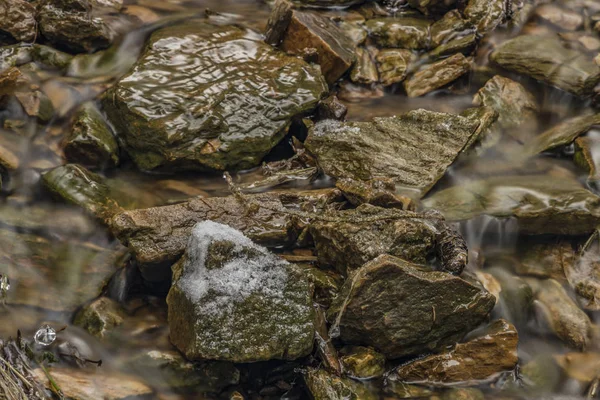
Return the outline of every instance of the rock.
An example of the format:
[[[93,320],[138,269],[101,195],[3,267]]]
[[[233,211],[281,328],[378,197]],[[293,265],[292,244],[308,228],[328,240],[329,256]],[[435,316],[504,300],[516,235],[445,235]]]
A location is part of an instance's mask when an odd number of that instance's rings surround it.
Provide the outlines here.
[[[273,46],[278,46],[281,42],[289,25],[292,16],[293,8],[293,4],[288,0],[276,0],[273,6],[271,13],[267,22],[267,27],[265,33],[265,42]]]
[[[456,388],[445,391],[441,399],[446,400],[485,400],[485,395],[481,390],[474,388]]]
[[[431,24],[431,20],[408,17],[399,17],[397,18],[377,18],[368,20],[366,25],[371,35],[379,47],[401,48],[418,50],[423,49],[428,49],[431,45],[429,32]]]
[[[380,81],[383,85],[388,86],[403,81],[407,76],[409,65],[413,62],[415,58],[413,54],[410,50],[400,49],[381,49],[376,56],[377,65]]]
[[[336,349],[329,335],[325,313],[325,310],[319,305],[315,304],[315,331],[316,353],[321,360],[324,368],[338,376],[342,376],[342,366]]]
[[[553,358],[548,355],[540,355],[523,365],[520,369],[520,375],[523,383],[519,385],[519,389],[525,388],[528,392],[541,393],[553,393],[561,384],[562,377],[559,368]]]
[[[2,17],[0,20],[0,31],[9,35],[19,42],[34,42],[37,30],[35,17],[36,11],[35,6],[24,0],[0,0],[0,14]]]
[[[535,301],[534,305],[536,309],[538,321],[548,328],[561,340],[568,346],[574,349],[583,350],[587,348],[591,340],[592,330],[592,324],[588,316],[576,305],[563,288],[557,281],[550,279],[539,281],[532,279],[527,279],[528,284],[531,286],[534,292]]]
[[[122,210],[115,200],[111,198],[109,188],[102,177],[77,164],[66,164],[66,165],[55,168],[43,174],[42,179],[42,183],[46,189],[57,198],[61,199],[66,202],[80,207],[103,222],[109,221],[111,217]]]
[[[470,108],[462,112],[460,115],[474,121],[479,121],[479,125],[477,129],[465,146],[461,153],[480,152],[492,147],[497,144],[500,139],[499,132],[495,125],[498,118],[498,113],[490,107],[484,106],[480,107]]]
[[[449,42],[464,35],[465,33],[473,30],[471,25],[467,20],[466,21],[458,10],[451,10],[443,16],[443,17],[432,24],[430,30],[432,45],[433,48]]]
[[[572,352],[564,354],[556,355],[553,358],[566,374],[569,377],[583,383],[589,384],[600,375],[600,353],[594,352],[589,352],[581,353]]]
[[[600,158],[595,149],[600,145],[600,136],[596,130],[588,133],[586,136],[577,138],[574,143],[575,145],[575,152],[573,159],[576,164],[583,169],[588,172],[588,176],[587,180],[589,185],[597,191],[600,186]]]
[[[434,60],[455,54],[460,53],[464,55],[468,55],[474,50],[477,44],[477,33],[471,33],[464,36],[454,39],[443,44],[435,48],[428,53],[427,52],[428,57]]]
[[[500,267],[494,267],[486,270],[501,284],[501,290],[499,296],[499,302],[497,308],[501,316],[520,328],[525,327],[530,320],[533,302],[533,291],[526,281],[515,275]]]
[[[68,67],[73,58],[73,56],[67,53],[60,51],[48,46],[38,44],[34,44],[32,47],[31,55],[34,61],[43,65],[64,70]]]
[[[396,194],[396,188],[394,182],[389,179],[375,179],[367,181],[357,181],[349,179],[341,179],[336,182],[336,186],[343,194],[348,201],[355,206],[363,204],[369,204],[385,208],[395,208],[413,211],[417,208],[414,201],[408,197]]]
[[[463,54],[459,53],[440,61],[425,66],[407,79],[404,83],[404,87],[409,97],[418,97],[440,88],[454,81],[469,71],[471,66],[471,60],[465,57]]]
[[[577,12],[565,9],[553,4],[542,4],[535,9],[535,14],[537,17],[558,27],[565,30],[572,31],[578,30],[584,24],[584,19],[582,15]]]
[[[494,306],[495,300],[493,296],[484,290],[458,277],[442,272],[422,270],[419,266],[389,255],[382,255],[359,269],[345,284],[328,313],[334,323],[331,331],[338,334],[343,343],[372,346],[389,359],[393,359],[439,349],[458,340],[466,333],[483,321]]]
[[[518,335],[514,326],[504,320],[497,320],[473,338],[466,342],[457,344],[452,350],[418,359],[402,366],[397,371],[398,379],[410,383],[420,383],[428,385],[441,385],[462,383],[473,384],[483,382],[488,382],[498,377],[500,373],[514,369],[518,361],[517,353]]]
[[[305,263],[297,263],[296,266],[303,271],[310,281],[314,286],[314,301],[322,306],[329,307],[334,298],[336,297],[343,282],[342,278],[338,275],[332,272],[321,269]]]
[[[264,248],[255,244],[240,232],[230,227],[210,221],[205,221],[194,225],[186,251],[185,259],[174,267],[173,283],[167,299],[171,342],[190,360],[205,359],[239,362],[252,362],[276,359],[292,360],[307,355],[312,351],[314,336],[314,311],[312,305],[312,287],[305,275],[294,266],[280,259]]]
[[[116,10],[112,9],[104,10],[97,3],[86,0],[44,0],[40,6],[38,17],[40,31],[44,37],[54,45],[78,52],[90,52],[103,48],[109,47],[119,34],[124,33],[131,28],[132,24],[125,15],[111,16],[107,14]]]
[[[492,31],[502,23],[503,23],[507,16],[507,12],[506,8],[508,3],[503,0],[470,0],[464,10],[464,14],[466,19],[477,28],[478,32],[482,35]]]
[[[413,7],[419,10],[425,14],[436,14],[447,10],[453,6],[457,2],[454,0],[408,0],[408,4]]]
[[[11,45],[9,46],[4,46],[0,47],[0,73],[4,73],[7,69],[29,63],[32,59],[30,48],[29,46],[15,45]]]
[[[292,244],[296,239],[297,222],[293,210],[300,204],[308,205],[318,212],[324,210],[323,205],[340,194],[336,191],[323,191],[302,192],[297,194],[272,192],[245,196],[247,203],[233,196],[225,197],[197,198],[178,204],[123,212],[115,216],[111,222],[111,230],[116,237],[131,250],[140,266],[145,279],[153,281],[161,281],[168,280],[170,276],[169,266],[179,258],[183,253],[193,226],[198,222],[206,220],[213,220],[230,226],[241,231],[247,236],[261,244],[269,246],[279,246]]]
[[[21,106],[25,115],[31,117],[35,117],[44,122],[49,121],[52,117],[54,111],[51,103],[47,96],[41,90],[37,78],[34,76],[36,68],[32,62],[18,67],[11,67],[0,73],[0,97],[4,97],[15,98]]]
[[[310,131],[304,146],[317,158],[319,165],[325,173],[337,179],[347,178],[366,181],[379,178],[390,178],[399,186],[417,189],[424,195],[438,181],[471,139],[481,123],[458,115],[433,112],[420,109],[399,116],[374,118],[372,122],[350,122],[342,123],[330,120],[317,123]]]
[[[100,297],[87,305],[76,314],[74,318],[74,325],[79,326],[87,331],[92,335],[101,339],[105,338],[110,334],[112,330],[121,325],[126,317],[125,310],[115,301],[107,297]]]
[[[317,400],[374,400],[379,398],[376,394],[372,392],[364,385],[346,378],[339,377],[331,374],[323,370],[309,369],[304,375],[304,379],[312,399]]]
[[[177,351],[169,351],[151,350],[133,359],[129,364],[136,371],[143,375],[158,373],[162,379],[157,379],[157,384],[169,390],[192,390],[196,393],[219,392],[228,386],[240,384],[240,372],[231,362],[213,361],[204,361],[196,363],[192,363],[186,360]]]
[[[532,156],[542,152],[554,149],[560,146],[567,145],[573,142],[576,138],[589,130],[593,125],[600,124],[600,113],[595,114],[588,114],[567,119],[542,133],[525,143],[523,153],[527,156]]]
[[[344,73],[350,69],[356,58],[354,54],[355,45],[337,25],[329,19],[315,13],[295,10],[283,12],[289,17],[285,30],[279,27],[271,30],[282,31],[282,39],[268,39],[272,42],[281,42],[281,48],[291,54],[302,56],[310,49],[315,49],[317,54],[317,62],[321,67],[321,71],[330,85],[337,81]],[[278,19],[272,16],[271,20],[275,19],[281,21],[284,17]],[[277,7],[275,12],[281,12]],[[279,23],[282,27],[285,23]]]
[[[565,47],[557,37],[549,36],[523,35],[504,42],[493,51],[490,58],[493,63],[508,70],[525,75],[579,96],[591,95],[593,89],[600,80],[600,68],[587,55]]]
[[[498,125],[509,132],[527,121],[534,120],[539,110],[535,97],[520,84],[502,76],[496,75],[485,84],[475,95],[473,99],[473,104],[477,106],[488,106],[495,110],[498,114]]]
[[[353,5],[360,4],[366,0],[293,0],[297,3],[303,6],[309,7],[320,8],[330,8],[347,7]]]
[[[520,262],[515,264],[515,270],[518,274],[532,276],[540,278],[551,278],[564,281],[565,277],[565,270],[572,268],[576,261],[576,255],[571,243],[567,241],[555,240],[550,240],[543,238],[538,241],[526,240],[520,241],[519,245],[520,251]]]
[[[588,240],[583,247],[580,257],[576,260],[564,264],[564,273],[569,283],[576,293],[582,298],[582,302],[585,308],[592,311],[600,311],[600,264],[599,260],[600,250],[599,246],[600,236],[600,232],[596,231]],[[576,256],[571,252],[572,258]]]
[[[79,163],[85,166],[94,168],[113,167],[119,164],[119,149],[117,141],[113,133],[102,115],[93,103],[85,103],[77,113],[71,130],[65,138],[63,145],[65,156],[69,162],[75,163]]]
[[[397,380],[386,379],[385,382],[384,390],[386,394],[392,395],[394,399],[406,399],[425,398],[429,398],[436,393],[430,389],[422,386],[416,385],[412,385],[401,382],[395,381]]]
[[[317,117],[319,120],[332,119],[343,121],[348,113],[348,108],[334,95],[328,97],[320,102],[317,108]]]
[[[515,218],[518,224],[519,233],[532,235],[545,234],[574,235],[591,234],[600,220],[600,198],[582,187],[576,180],[554,178],[550,176],[532,175],[530,176],[515,176],[495,177],[484,180],[473,181],[443,190],[424,200],[423,204],[426,208],[438,210],[450,221],[465,221],[480,215],[486,215],[501,218]]]
[[[352,82],[363,84],[373,84],[379,82],[377,67],[371,56],[370,51],[371,50],[360,47],[356,49],[357,60],[351,72],[350,78]]]
[[[361,346],[348,346],[340,349],[340,360],[344,370],[350,377],[358,379],[369,379],[383,376],[385,369],[385,364],[386,360],[383,355],[370,348]]]
[[[284,136],[292,118],[313,109],[326,91],[327,87],[317,67],[308,64],[297,58],[288,56],[266,44],[256,34],[235,26],[219,26],[203,21],[191,21],[185,24],[166,27],[154,32],[136,65],[118,83],[104,101],[104,108],[117,130],[126,150],[140,169],[149,170],[158,168],[177,170],[226,170],[247,168],[258,165],[262,159]],[[184,69],[157,60],[178,60],[179,65],[194,66]],[[140,96],[146,99],[143,107],[139,105]],[[195,82],[183,88],[180,82]],[[215,81],[215,75],[223,78]]]
[[[9,277],[11,286],[6,303],[10,305],[23,305],[61,312],[73,312],[84,303],[99,295],[122,261],[124,254],[123,250],[102,249],[97,246],[90,246],[63,238],[47,238],[29,233],[18,233],[0,228],[0,250],[3,255],[3,273]]]
[[[441,269],[460,274],[466,263],[466,246],[458,233],[447,249],[439,246],[445,242],[443,236],[451,234],[448,227],[434,215],[424,215],[393,209],[386,209],[369,205],[363,205],[355,209],[324,214],[322,219],[316,219],[310,224],[309,231],[314,242],[320,264],[334,267],[341,273],[348,276],[368,262],[382,254],[389,254],[424,265],[435,252],[439,255]],[[455,255],[463,249],[465,253],[462,258]]]
[[[47,369],[58,388],[59,386],[65,398],[92,400],[122,400],[135,398],[154,397],[155,395],[151,389],[143,383],[122,373],[115,375],[105,372],[103,368],[98,368],[94,373],[81,369],[68,368],[62,367],[55,367]],[[39,368],[32,371],[39,381],[44,383],[50,391],[51,385],[46,374]]]

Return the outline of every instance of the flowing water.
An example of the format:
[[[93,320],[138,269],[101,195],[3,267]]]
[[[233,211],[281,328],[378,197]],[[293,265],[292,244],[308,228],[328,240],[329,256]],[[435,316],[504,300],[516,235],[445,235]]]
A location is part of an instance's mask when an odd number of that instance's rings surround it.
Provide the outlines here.
[[[57,329],[68,326],[57,335],[81,344],[80,353],[90,360],[102,359],[102,368],[120,375],[136,377],[154,389],[157,397],[168,399],[201,398],[196,394],[180,393],[161,367],[131,361],[153,350],[174,351],[169,342],[165,298],[140,283],[139,274],[126,251],[102,226],[77,208],[56,201],[39,187],[40,172],[62,164],[59,145],[71,114],[82,103],[97,96],[130,68],[137,58],[150,31],[165,21],[204,13],[207,8],[222,15],[218,18],[263,32],[270,10],[269,5],[257,0],[218,0],[194,1],[141,0],[126,2],[152,10],[161,17],[151,28],[146,27],[130,32],[115,46],[92,62],[73,65],[68,74],[59,76],[53,71],[39,71],[40,85],[53,103],[56,113],[48,123],[21,126],[27,134],[17,136],[1,131],[0,144],[19,156],[18,167],[3,184],[0,211],[0,273],[11,278],[6,303],[0,310],[0,338],[14,337],[19,329],[23,336],[32,339],[38,329],[48,323]],[[537,122],[516,129],[489,149],[461,158],[436,186],[430,196],[441,190],[483,178],[532,175],[562,181],[575,181],[596,190],[587,173],[573,164],[567,147],[552,154],[520,160],[515,158],[525,141],[567,117],[584,113],[591,105],[551,88],[528,80],[518,79],[536,95],[541,108]],[[420,98],[408,99],[399,88],[373,89],[345,87],[338,96],[349,108],[347,120],[362,121],[378,116],[392,116],[417,108],[456,113],[470,107],[473,95],[487,78],[485,69],[491,44],[502,40],[506,32],[485,39],[477,54],[478,70],[451,87]],[[521,234],[515,219],[478,215],[461,223],[459,228],[470,247],[470,271],[493,268],[535,276],[535,264],[545,262],[542,254],[521,269],[527,250],[538,243],[557,243],[558,239],[551,235],[533,238]],[[230,194],[221,174],[194,173],[171,175],[141,173],[128,164],[105,174],[121,205],[129,209],[173,204],[195,196],[209,197]],[[97,288],[104,286],[105,295],[122,303],[130,315],[108,340],[101,342],[72,324],[73,315],[81,305],[99,295]],[[522,366],[541,357],[566,353],[568,349],[532,317],[520,328],[519,354]],[[241,366],[243,387],[251,394],[276,381],[277,371],[283,376],[297,375],[297,365],[273,362]],[[580,396],[587,388],[574,379],[563,375],[548,383],[548,393]],[[314,182],[300,181],[285,184],[282,188],[292,190],[332,186],[332,180],[324,178]],[[89,266],[101,265],[107,256],[113,258],[116,271],[107,283],[105,274]],[[236,182],[249,182],[262,174],[259,169],[235,174]],[[304,398],[304,392],[296,387],[288,391],[282,398]],[[495,309],[496,315],[514,319],[506,308]],[[516,373],[508,374],[497,386],[516,380]],[[573,251],[588,238],[573,238]],[[381,393],[382,381],[371,383],[374,392]],[[591,311],[587,313],[596,324],[599,314]],[[487,393],[494,394],[494,387],[481,385]],[[596,138],[600,131],[594,130],[589,135]],[[510,188],[510,179],[500,186]],[[101,394],[106,388],[99,386],[95,389]],[[387,399],[399,396],[387,393]]]

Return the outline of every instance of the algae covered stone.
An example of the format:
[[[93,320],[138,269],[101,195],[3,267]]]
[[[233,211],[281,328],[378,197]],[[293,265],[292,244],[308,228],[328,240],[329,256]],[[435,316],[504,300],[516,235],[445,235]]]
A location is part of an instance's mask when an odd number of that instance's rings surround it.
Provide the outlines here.
[[[337,179],[369,180],[377,178],[390,178],[399,186],[417,189],[424,195],[442,177],[446,170],[471,140],[478,130],[481,121],[457,115],[435,112],[419,109],[399,116],[374,118],[372,122],[341,122],[330,120],[318,122],[310,131],[309,136],[305,144],[307,149],[316,156],[318,163],[325,173]]]
[[[383,354],[389,359],[393,359],[439,349],[460,340],[462,336],[482,322],[495,305],[495,297],[483,289],[460,278],[444,272],[428,271],[417,265],[389,255],[382,255],[359,269],[345,284],[328,313],[333,322],[332,333],[338,335],[343,342],[350,344],[371,346]]]
[[[230,227],[210,221],[205,221],[194,226],[183,261],[175,265],[173,284],[167,298],[171,342],[190,360],[209,359],[238,362],[251,362],[278,359],[292,360],[307,355],[312,351],[314,335],[314,310],[312,306],[312,287],[305,275],[294,266],[280,259],[264,248],[255,244],[240,232]]]
[[[263,42],[260,36],[248,30],[233,26],[218,26],[206,21],[191,21],[185,24],[166,27],[153,33],[137,64],[117,84],[105,101],[105,109],[115,125],[127,151],[139,168],[149,171],[160,167],[181,170],[219,170],[247,168],[258,165],[264,156],[283,138],[293,117],[313,109],[327,90],[327,86],[317,66],[310,65],[298,58],[288,56]]]

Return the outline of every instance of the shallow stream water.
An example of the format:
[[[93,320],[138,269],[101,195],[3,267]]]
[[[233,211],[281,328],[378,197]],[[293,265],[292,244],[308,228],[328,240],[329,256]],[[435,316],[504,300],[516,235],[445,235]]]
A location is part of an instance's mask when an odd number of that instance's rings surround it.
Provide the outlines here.
[[[19,167],[3,185],[0,209],[0,260],[0,273],[13,278],[5,305],[0,310],[0,338],[15,336],[18,329],[28,339],[45,323],[68,328],[58,334],[80,343],[90,359],[103,359],[102,368],[116,374],[141,380],[155,391],[154,397],[168,399],[198,399],[200,395],[182,393],[170,386],[162,368],[147,366],[132,366],[131,360],[152,350],[173,351],[169,339],[165,298],[140,283],[139,275],[125,248],[109,235],[107,229],[77,208],[56,201],[39,187],[40,173],[62,163],[59,144],[73,112],[82,103],[97,96],[130,68],[142,48],[148,29],[140,27],[123,38],[108,58],[64,77],[52,71],[40,71],[41,85],[58,112],[48,123],[29,125],[22,128],[34,132],[25,140],[0,131],[0,146],[11,148],[19,157]],[[531,176],[560,181],[577,182],[593,191],[597,189],[588,179],[588,173],[573,164],[569,146],[550,154],[522,159],[516,158],[525,141],[568,117],[582,114],[592,109],[590,104],[532,80],[518,78],[535,96],[540,106],[539,119],[502,137],[492,148],[462,157],[450,169],[429,195],[466,182],[493,177]],[[457,113],[471,106],[473,95],[487,79],[487,54],[493,43],[504,39],[508,33],[503,31],[485,38],[476,55],[478,69],[449,87],[416,99],[408,98],[400,88],[342,88],[337,95],[348,108],[348,121],[366,121],[374,117],[396,115],[418,108]],[[221,174],[192,173],[172,175],[140,172],[129,162],[115,170],[104,172],[122,207],[132,209],[173,204],[195,196],[210,197],[230,194]],[[495,267],[512,271],[524,263],[524,253],[537,243],[558,243],[558,239],[551,235],[533,238],[520,234],[516,221],[479,215],[461,223],[459,228],[470,248],[470,271]],[[142,6],[165,18],[185,18],[208,9],[221,14],[220,18],[263,33],[271,7],[258,0],[208,0],[204,1],[132,0],[125,4]],[[88,267],[95,262],[100,263],[103,257],[115,257],[114,263],[118,270],[103,288],[106,295],[123,303],[130,315],[111,338],[103,343],[71,324],[73,315],[81,305],[98,295],[97,287],[102,285],[102,278]],[[568,348],[537,324],[533,316],[519,330],[519,365],[568,352]],[[286,363],[272,362],[240,366],[243,387],[255,399],[274,369],[286,369]],[[549,377],[547,394],[581,396],[587,386],[561,372],[552,370],[540,373]],[[332,179],[321,178],[312,182],[298,181],[285,184],[278,189],[294,190],[333,186]],[[238,183],[249,182],[261,175],[260,169],[233,174]],[[277,398],[306,398],[306,393],[298,385]],[[371,383],[373,391],[386,398],[402,398],[383,390],[383,381]],[[498,385],[479,385],[488,395],[495,396]],[[574,252],[588,238],[575,236],[572,240]],[[283,147],[269,156],[276,160],[287,154]],[[515,317],[498,308],[494,313],[509,319]],[[594,324],[598,322],[599,313],[586,311]],[[518,391],[500,395],[504,398],[522,396]],[[535,275],[530,261],[524,275]],[[516,380],[517,372],[502,378],[507,381]],[[541,254],[532,264],[546,262]],[[292,375],[298,366],[289,363]],[[499,185],[510,189],[509,180]],[[106,389],[98,385],[97,394]],[[13,301],[18,291],[20,301]]]

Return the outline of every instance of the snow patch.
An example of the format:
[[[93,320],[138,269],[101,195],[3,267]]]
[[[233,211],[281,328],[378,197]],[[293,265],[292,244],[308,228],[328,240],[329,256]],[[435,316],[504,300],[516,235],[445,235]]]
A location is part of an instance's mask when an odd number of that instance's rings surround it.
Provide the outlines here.
[[[356,134],[360,133],[360,129],[357,127],[350,126],[346,123],[341,122],[337,120],[331,119],[327,119],[319,122],[315,124],[313,131],[314,136],[320,137],[333,134],[337,135],[352,134]]]

